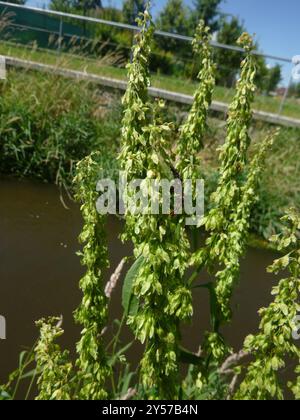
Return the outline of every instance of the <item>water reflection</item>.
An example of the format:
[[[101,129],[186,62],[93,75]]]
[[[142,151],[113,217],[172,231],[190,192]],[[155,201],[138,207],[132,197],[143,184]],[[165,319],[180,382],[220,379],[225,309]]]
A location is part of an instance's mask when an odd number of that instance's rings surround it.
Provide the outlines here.
[[[77,239],[82,224],[79,208],[76,204],[70,202],[70,209],[66,210],[61,204],[57,187],[36,182],[7,180],[2,179],[0,183],[1,204],[0,209],[0,314],[6,317],[7,325],[7,341],[0,341],[0,382],[5,381],[8,374],[16,367],[20,351],[32,346],[37,334],[34,321],[46,316],[63,314],[65,334],[61,344],[73,350],[80,332],[73,321],[72,313],[82,299],[78,287],[78,281],[84,271],[76,254],[78,247]],[[242,280],[234,296],[234,317],[232,326],[224,328],[224,334],[237,351],[241,348],[245,335],[256,332],[259,320],[257,312],[259,308],[268,304],[271,300],[270,291],[275,282],[275,278],[266,272],[266,267],[273,261],[274,253],[266,251],[249,250],[247,256],[242,264]],[[182,328],[185,347],[196,351],[204,330],[209,328],[208,309],[208,295],[206,289],[196,289],[194,295],[195,312],[192,323]],[[118,238],[122,224],[115,218],[109,218],[107,230],[112,269],[107,274],[107,278],[120,261],[123,256],[131,254],[130,246],[123,246]],[[110,320],[121,316],[120,298],[121,283],[113,296]],[[138,361],[140,348],[133,348],[128,356],[133,361]],[[199,282],[205,281],[205,276],[199,276]],[[125,331],[126,339],[130,333]]]

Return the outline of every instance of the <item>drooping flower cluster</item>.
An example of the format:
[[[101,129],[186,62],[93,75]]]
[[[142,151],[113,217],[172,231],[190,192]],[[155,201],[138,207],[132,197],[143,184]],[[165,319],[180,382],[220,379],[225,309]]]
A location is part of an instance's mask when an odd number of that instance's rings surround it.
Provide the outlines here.
[[[151,51],[151,43],[153,38],[154,28],[148,6],[144,14],[137,20],[140,30],[136,37],[132,52],[132,62],[128,64],[128,84],[126,92],[123,99],[124,115],[122,123],[122,137],[121,152],[119,158],[121,168],[126,174],[128,181],[135,179],[143,179],[147,172],[146,164],[149,153],[149,144],[147,144],[144,129],[148,126],[151,119],[151,104],[149,103],[148,88],[150,85],[149,62]]]
[[[227,321],[230,317],[230,311],[228,307],[228,298],[231,294],[238,272],[237,256],[241,257],[244,247],[240,240],[244,241],[249,225],[249,215],[244,209],[252,206],[255,196],[246,196],[250,190],[245,184],[245,177],[247,161],[247,153],[250,142],[248,130],[252,118],[251,105],[254,97],[255,87],[254,81],[256,73],[255,58],[252,54],[253,44],[251,37],[247,34],[243,34],[239,40],[239,44],[244,47],[247,52],[246,57],[242,63],[242,69],[240,79],[237,84],[237,90],[236,95],[230,107],[227,131],[227,137],[224,145],[221,150],[220,158],[221,164],[219,181],[217,189],[212,198],[213,208],[205,218],[205,226],[209,234],[205,247],[195,254],[193,258],[193,263],[200,267],[205,266],[209,268],[220,267],[216,277],[221,283],[216,289],[220,321]],[[229,246],[229,242],[235,242],[235,251]],[[237,226],[237,218],[239,218],[244,217]],[[237,208],[241,208],[237,215]]]
[[[79,370],[78,379],[81,383],[79,399],[98,400],[107,398],[107,393],[104,387],[106,379],[110,373],[101,335],[102,330],[107,324],[108,301],[104,291],[104,286],[103,270],[108,267],[106,237],[104,228],[105,224],[105,217],[97,212],[96,203],[98,196],[96,185],[101,176],[99,164],[101,158],[100,153],[95,152],[78,164],[75,181],[77,188],[77,199],[82,203],[81,210],[84,221],[84,226],[79,239],[84,245],[81,256],[83,265],[88,269],[80,282],[80,288],[83,293],[82,302],[75,315],[76,321],[83,326],[81,339],[77,346],[78,357],[77,366]]]
[[[207,118],[212,99],[213,92],[215,85],[216,66],[213,61],[212,52],[210,44],[211,39],[210,28],[206,27],[204,21],[201,21],[198,26],[192,43],[195,56],[199,58],[201,68],[198,76],[199,86],[194,96],[194,101],[186,121],[181,128],[178,149],[178,160],[177,167],[182,179],[187,179],[191,180],[200,179],[199,153],[203,147],[203,139],[204,135],[207,130]]]
[[[80,282],[80,288],[83,293],[83,299],[75,314],[76,321],[82,325],[81,339],[77,346],[78,358],[76,364],[76,371],[72,369],[72,364],[68,362],[69,356],[68,351],[62,352],[56,341],[63,333],[59,319],[52,318],[47,321],[41,320],[37,324],[40,328],[40,338],[35,349],[37,368],[39,393],[37,399],[44,400],[68,400],[72,399],[99,400],[107,398],[108,394],[105,388],[105,382],[111,373],[103,345],[102,332],[107,323],[108,300],[105,294],[103,280],[103,270],[108,267],[107,250],[104,227],[105,223],[105,217],[97,212],[96,203],[98,196],[96,189],[97,182],[101,177],[100,167],[101,155],[97,151],[80,162],[77,167],[77,174],[74,180],[76,185],[76,199],[81,202],[81,210],[84,222],[84,226],[79,238],[80,242],[84,245],[81,255],[82,263],[87,270]]]
[[[192,258],[192,264],[197,265],[197,274],[204,267],[215,274],[215,282],[209,285],[211,305],[211,317],[212,331],[206,334],[202,347],[205,351],[205,357],[212,369],[213,369],[233,351],[226,343],[220,333],[220,328],[223,323],[229,321],[231,316],[230,300],[240,271],[240,260],[246,249],[247,240],[250,227],[250,217],[253,206],[257,199],[257,189],[264,162],[267,152],[270,148],[276,133],[271,133],[260,147],[256,155],[250,164],[247,163],[247,153],[250,142],[248,131],[251,120],[251,103],[253,99],[255,90],[254,80],[255,76],[255,59],[251,53],[253,48],[252,39],[245,33],[238,42],[246,48],[247,55],[242,64],[241,77],[237,84],[237,91],[236,96],[230,108],[226,140],[221,152],[221,167],[218,187],[212,198],[213,207],[205,219],[205,226],[209,234],[205,247],[196,252]],[[196,387],[200,393],[208,382],[207,369],[207,365],[193,368],[193,375]]]
[[[70,383],[71,374],[73,369],[72,364],[68,361],[69,357],[69,351],[62,352],[59,345],[55,343],[57,340],[64,332],[61,327],[61,320],[58,318],[51,318],[47,320],[43,319],[36,323],[40,330],[40,338],[35,349],[36,359],[37,362],[36,371],[40,373],[37,383],[39,393],[36,399],[39,400],[70,400],[72,397],[72,389]]]
[[[250,228],[250,221],[252,208],[258,198],[257,194],[260,177],[264,167],[265,158],[271,147],[278,132],[276,131],[270,133],[260,147],[257,153],[253,159],[249,164],[247,178],[244,184],[241,188],[241,193],[240,200],[237,204],[236,210],[231,219],[231,223],[229,226],[227,236],[222,236],[220,243],[220,247],[227,250],[224,262],[224,268],[216,274],[217,282],[215,290],[217,299],[220,306],[221,319],[229,320],[231,315],[230,305],[230,301],[234,287],[240,271],[240,260],[246,250],[247,241]]]
[[[300,218],[296,211],[291,209],[283,219],[288,226],[283,234],[272,238],[272,241],[276,243],[279,251],[287,254],[275,261],[268,271],[277,274],[283,270],[288,270],[290,274],[288,278],[281,280],[271,293],[276,297],[269,307],[260,310],[261,321],[260,326],[260,332],[254,336],[248,336],[245,342],[245,350],[254,356],[254,361],[248,366],[245,377],[240,386],[235,399],[252,400],[270,400],[277,399],[282,400],[284,396],[279,374],[285,368],[286,357],[292,357],[298,362],[300,358],[300,351],[296,342],[293,338],[293,334],[296,330],[296,318],[300,308],[299,304],[300,286],[300,242],[299,238],[300,226]],[[291,388],[295,395],[299,399],[299,378]],[[298,367],[295,373],[299,373]]]
[[[128,318],[141,342],[146,342],[146,348],[141,364],[143,384],[147,390],[152,389],[152,394],[155,398],[176,399],[178,395],[176,387],[178,383],[179,363],[179,322],[189,319],[192,314],[192,302],[191,293],[183,278],[187,266],[189,245],[184,225],[176,217],[169,215],[141,215],[136,225],[139,242],[135,249],[135,256],[143,256],[144,262],[134,284],[134,293],[139,301],[139,307],[135,316]],[[149,135],[153,151],[163,137],[168,126],[159,124],[149,125]],[[147,180],[166,178],[167,174],[160,163],[149,161]],[[161,194],[157,194],[157,202],[162,206],[162,199]]]
[[[146,395],[150,393],[152,398],[176,399],[178,395],[179,353],[179,322],[190,317],[192,312],[191,293],[183,279],[188,258],[189,245],[184,226],[177,218],[170,215],[150,215],[150,208],[142,214],[135,214],[130,205],[133,192],[129,191],[126,200],[131,211],[126,212],[126,234],[134,243],[136,258],[143,257],[144,261],[134,281],[133,292],[138,302],[136,313],[130,316],[128,322],[132,327],[137,338],[146,346],[141,365],[142,384]],[[154,105],[149,102],[147,94],[149,83],[148,65],[153,28],[148,10],[139,21],[142,30],[138,35],[133,50],[133,60],[129,67],[129,84],[123,103],[126,108],[123,122],[122,139],[121,165],[126,174],[128,183],[138,177],[143,179],[140,189],[142,193],[149,198],[149,186],[151,181],[159,182],[163,179],[172,181],[173,175],[170,165],[170,159],[164,148],[171,130],[170,124],[163,124],[158,115],[163,104]],[[155,194],[158,205],[162,206],[162,196],[160,191],[151,191],[152,199]]]

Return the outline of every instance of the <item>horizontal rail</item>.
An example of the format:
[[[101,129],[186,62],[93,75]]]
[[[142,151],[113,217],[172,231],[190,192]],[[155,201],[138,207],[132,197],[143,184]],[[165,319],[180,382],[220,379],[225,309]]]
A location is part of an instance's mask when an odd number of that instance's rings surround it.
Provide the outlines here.
[[[66,69],[56,66],[10,57],[6,57],[6,62],[8,66],[53,73],[65,77],[92,82],[107,87],[125,91],[127,87],[127,81],[119,80],[101,76],[85,72]],[[265,122],[283,126],[300,128],[300,120],[292,118],[261,111],[254,110],[253,116],[255,120],[259,120]],[[189,105],[193,104],[193,96],[165,90],[153,87],[149,87],[149,94],[153,97],[160,98],[165,100],[179,103]],[[223,102],[213,101],[212,104],[211,109],[218,112],[227,113],[229,106]]]
[[[96,18],[89,17],[46,9],[39,8],[26,6],[17,4],[5,2],[0,1],[0,5],[12,7],[20,9],[32,11],[38,13],[46,14],[62,18],[66,18],[89,22],[92,23],[97,23],[137,32],[137,31],[141,30],[138,27],[133,25]],[[156,30],[155,35],[180,40],[186,42],[191,42],[193,38],[188,36],[177,34]],[[277,61],[281,61],[287,63],[292,63],[292,58],[282,57],[268,54],[258,51],[252,51],[253,55],[261,56],[270,59]],[[228,45],[220,43],[215,41],[211,41],[211,45],[214,47],[242,53],[246,52],[244,49],[236,46]]]

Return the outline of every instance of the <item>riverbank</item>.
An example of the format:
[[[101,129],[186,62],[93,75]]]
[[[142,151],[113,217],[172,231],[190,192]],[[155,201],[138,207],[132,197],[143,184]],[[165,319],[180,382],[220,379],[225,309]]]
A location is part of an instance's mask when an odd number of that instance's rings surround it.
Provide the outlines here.
[[[94,84],[65,79],[51,74],[47,75],[33,72],[10,70],[6,81],[1,82],[0,113],[0,173],[22,178],[26,177],[45,181],[56,184],[61,188],[63,201],[67,194],[72,194],[72,182],[75,172],[76,163],[94,150],[101,151],[103,168],[107,177],[116,179],[118,172],[118,163],[116,158],[118,153],[122,115],[121,98],[120,93],[97,88]],[[252,231],[257,237],[267,239],[280,229],[279,220],[287,207],[300,206],[299,178],[300,174],[300,130],[283,128],[268,157],[259,192],[259,200],[253,211],[252,218]],[[218,149],[225,139],[226,121],[211,115],[208,132],[205,139],[205,147],[201,154],[203,176],[205,180],[206,200],[215,189],[218,177]],[[187,107],[168,104],[165,111],[167,120],[174,122],[176,127],[174,141],[180,124],[186,115]],[[269,127],[265,124],[255,122],[250,131],[253,142],[251,154],[264,137]]]

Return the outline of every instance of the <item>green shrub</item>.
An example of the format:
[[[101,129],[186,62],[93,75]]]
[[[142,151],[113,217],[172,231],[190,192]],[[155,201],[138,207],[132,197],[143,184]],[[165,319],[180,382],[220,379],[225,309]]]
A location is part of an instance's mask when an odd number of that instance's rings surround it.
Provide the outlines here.
[[[118,147],[119,135],[119,120],[120,110],[109,97],[106,104],[100,104],[104,94],[93,90],[91,86],[85,83],[67,80],[58,76],[27,72],[9,71],[8,81],[2,82],[1,88],[0,111],[0,173],[39,178],[69,189],[75,174],[76,163],[95,150],[99,150],[103,157],[104,166],[114,171],[116,165],[114,156]]]

